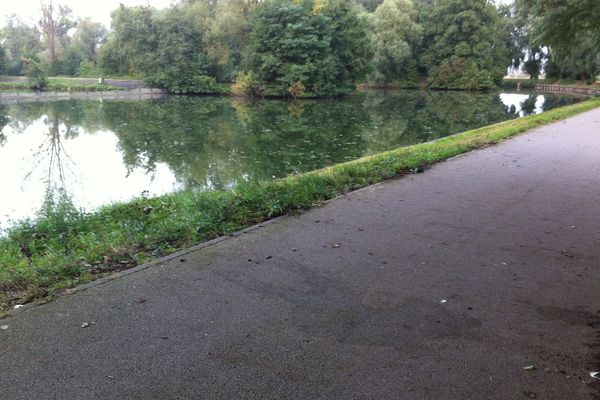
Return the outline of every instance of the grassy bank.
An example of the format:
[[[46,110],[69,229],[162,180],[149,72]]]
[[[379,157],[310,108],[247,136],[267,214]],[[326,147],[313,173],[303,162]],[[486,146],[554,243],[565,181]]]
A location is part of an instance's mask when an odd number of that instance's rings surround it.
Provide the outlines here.
[[[59,194],[49,195],[36,221],[24,221],[8,231],[0,241],[0,308],[6,309],[16,304],[51,296],[59,291],[117,270],[125,269],[196,243],[230,233],[261,221],[299,209],[305,209],[346,192],[394,177],[415,168],[427,166],[456,155],[497,142],[535,127],[562,119],[600,106],[600,98],[587,101],[541,114],[481,128],[432,142],[401,148],[320,170],[275,181],[241,185],[230,191],[182,192],[155,198],[145,198],[126,203],[109,205],[91,214],[82,214]]]
[[[78,92],[101,91],[107,91],[124,90],[121,88],[105,84],[82,84],[70,79],[56,78],[48,78],[48,84],[44,91],[57,92]],[[0,81],[0,91],[33,92],[29,87],[29,84],[25,82],[4,82]]]

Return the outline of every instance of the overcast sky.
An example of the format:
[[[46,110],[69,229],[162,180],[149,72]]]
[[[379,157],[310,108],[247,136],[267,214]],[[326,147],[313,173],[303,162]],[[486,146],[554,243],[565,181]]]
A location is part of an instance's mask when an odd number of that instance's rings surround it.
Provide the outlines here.
[[[163,8],[169,6],[173,0],[54,0],[54,4],[60,4],[69,6],[73,11],[73,15],[77,18],[91,17],[95,21],[101,22],[108,27],[110,26],[110,13],[117,8],[121,3],[127,6],[138,5],[151,5],[157,8]],[[3,22],[8,15],[13,14],[19,15],[25,22],[32,23],[36,23],[39,19],[41,13],[40,0],[0,0],[0,22]],[[50,0],[44,0],[45,3]]]
[[[77,18],[91,17],[95,21],[102,22],[106,27],[110,27],[110,13],[118,7],[120,3],[127,6],[138,5],[150,5],[159,8],[167,7],[175,0],[54,0],[54,4],[59,4],[68,5],[73,11],[73,15]],[[32,23],[37,23],[41,14],[40,7],[40,0],[0,0],[0,22],[4,21],[6,16],[13,14],[19,15],[25,22]],[[511,0],[496,0],[497,3],[507,3]],[[45,3],[50,0],[44,0]]]

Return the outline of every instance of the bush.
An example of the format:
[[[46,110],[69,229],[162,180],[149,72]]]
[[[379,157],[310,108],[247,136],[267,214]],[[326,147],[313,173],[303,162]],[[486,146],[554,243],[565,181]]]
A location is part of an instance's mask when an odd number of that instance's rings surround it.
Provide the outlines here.
[[[480,70],[474,62],[461,58],[456,58],[450,61],[445,60],[438,66],[432,68],[430,76],[431,82],[431,88],[438,89],[465,90],[476,90],[493,88],[496,86],[490,73],[486,70]]]
[[[83,60],[79,65],[77,72],[77,76],[81,77],[92,78],[97,78],[103,76],[103,74],[99,67],[92,62],[87,60]]]
[[[235,83],[232,88],[232,93],[235,95],[249,97],[264,97],[264,90],[256,82],[251,72],[247,73],[243,73],[238,76]]]
[[[203,75],[196,75],[192,76],[181,74],[182,75],[172,74],[161,70],[160,72],[146,76],[145,80],[148,85],[154,87],[158,87],[166,89],[171,93],[180,94],[185,94],[189,93],[194,94],[202,94],[219,93],[223,92],[221,85],[219,85],[214,77]]]
[[[298,81],[296,81],[291,84],[288,88],[288,93],[292,98],[296,99],[300,97],[304,94],[305,90],[305,87],[302,82]]]
[[[25,74],[28,78],[29,84],[29,88],[36,90],[42,90],[47,87],[48,82],[47,77],[46,71],[40,62],[31,58],[24,58],[23,63],[25,67]]]

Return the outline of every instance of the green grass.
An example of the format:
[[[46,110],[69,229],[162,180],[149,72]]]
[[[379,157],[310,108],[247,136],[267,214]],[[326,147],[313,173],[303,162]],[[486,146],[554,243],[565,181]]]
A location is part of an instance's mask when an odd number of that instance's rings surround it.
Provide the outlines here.
[[[241,185],[229,191],[182,192],[155,198],[142,198],[127,203],[108,205],[93,213],[84,214],[75,209],[60,193],[48,196],[36,220],[22,222],[9,230],[0,241],[0,309],[6,310],[15,304],[51,297],[60,291],[115,271],[125,269],[194,244],[227,234],[262,221],[300,209],[306,209],[344,193],[403,174],[414,168],[427,166],[465,152],[490,145],[533,128],[559,120],[600,106],[600,97],[536,115],[473,130],[432,142],[401,148],[315,171],[275,181]]]
[[[53,92],[76,92],[99,91],[107,91],[122,90],[122,88],[117,87],[105,84],[82,84],[77,82],[77,80],[62,78],[48,78],[48,85],[45,91]],[[23,92],[32,92],[27,83],[23,82],[0,82],[0,91]]]

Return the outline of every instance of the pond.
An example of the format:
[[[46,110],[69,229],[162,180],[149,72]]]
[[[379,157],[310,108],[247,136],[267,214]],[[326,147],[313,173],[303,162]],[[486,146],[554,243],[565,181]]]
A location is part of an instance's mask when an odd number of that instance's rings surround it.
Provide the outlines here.
[[[576,102],[578,98],[570,96],[525,94],[402,91],[396,92],[367,91],[342,99],[301,101],[267,100],[256,102],[226,97],[172,97],[150,100],[90,101],[65,101],[0,105],[0,228],[6,228],[15,221],[35,216],[49,190],[59,189],[67,193],[77,207],[90,211],[102,205],[143,196],[154,196],[180,190],[228,189],[243,181],[273,179],[308,171],[389,149],[432,140],[470,129]]]

